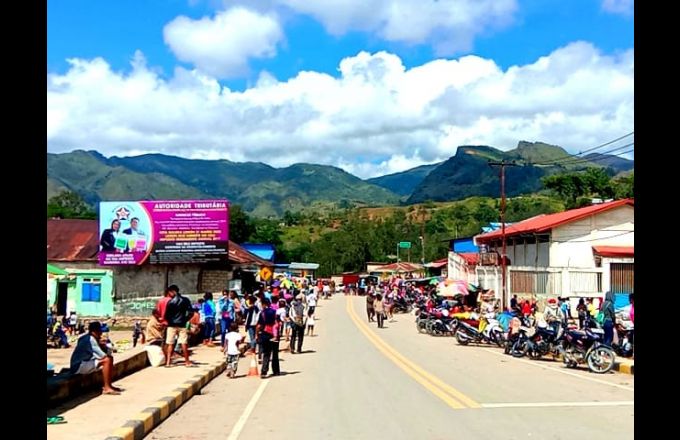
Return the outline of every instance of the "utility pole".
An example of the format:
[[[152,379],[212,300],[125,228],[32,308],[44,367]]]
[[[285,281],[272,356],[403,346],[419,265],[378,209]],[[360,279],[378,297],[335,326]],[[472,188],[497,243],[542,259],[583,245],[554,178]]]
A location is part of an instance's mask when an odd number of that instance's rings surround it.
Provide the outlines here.
[[[505,167],[510,166],[519,166],[514,161],[508,162],[502,160],[499,162],[491,161],[487,162],[490,167],[498,166],[500,169],[499,173],[501,189],[501,209],[500,216],[502,232],[502,252],[501,256],[502,276],[502,308],[506,307],[507,303],[506,263],[506,246],[505,223],[505,209],[506,205],[505,188]]]
[[[421,204],[421,233],[419,239],[420,237],[421,247],[421,264],[425,264],[425,246],[424,242],[425,238],[424,230],[425,220],[425,214],[426,212],[423,206]]]

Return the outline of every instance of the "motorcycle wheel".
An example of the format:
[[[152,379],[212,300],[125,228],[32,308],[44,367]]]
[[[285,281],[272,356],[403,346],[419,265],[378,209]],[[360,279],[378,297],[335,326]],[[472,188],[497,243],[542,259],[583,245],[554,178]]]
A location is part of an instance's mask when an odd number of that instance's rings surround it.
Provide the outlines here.
[[[496,331],[492,333],[494,336],[495,343],[500,347],[504,347],[505,345],[505,337],[503,333],[499,331]]]
[[[432,320],[428,320],[426,323],[425,328],[425,332],[430,335],[432,335],[433,327],[433,322]]]
[[[426,326],[426,320],[419,320],[417,321],[416,322],[416,326],[419,333],[427,333]]]
[[[461,345],[468,345],[469,341],[469,340],[460,333],[456,333],[456,341]]]
[[[586,358],[587,364],[590,370],[595,373],[603,374],[609,371],[614,367],[615,359],[615,354],[611,349],[605,346],[599,346],[599,347],[592,349],[588,354]]]
[[[519,339],[513,345],[511,349],[511,353],[513,357],[515,357],[519,358],[523,357],[527,354],[528,348],[528,341]]]
[[[528,348],[527,353],[530,359],[535,360],[537,360],[541,358],[542,356],[541,352],[539,351],[537,347],[533,347],[533,348],[529,350]]]

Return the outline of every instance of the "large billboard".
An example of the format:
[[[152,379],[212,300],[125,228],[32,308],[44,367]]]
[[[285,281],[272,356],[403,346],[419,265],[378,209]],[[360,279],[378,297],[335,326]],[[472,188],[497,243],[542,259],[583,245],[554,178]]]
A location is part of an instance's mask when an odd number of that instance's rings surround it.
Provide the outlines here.
[[[99,222],[100,244],[98,257],[100,265],[140,265],[147,261],[154,264],[199,263],[227,261],[228,257],[228,231],[229,225],[228,200],[178,200],[173,201],[139,201],[99,202]]]

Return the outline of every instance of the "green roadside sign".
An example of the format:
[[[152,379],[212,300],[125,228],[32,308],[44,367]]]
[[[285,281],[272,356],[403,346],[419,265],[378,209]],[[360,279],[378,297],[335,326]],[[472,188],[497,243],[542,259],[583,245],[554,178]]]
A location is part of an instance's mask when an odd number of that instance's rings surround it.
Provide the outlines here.
[[[399,242],[399,248],[406,249],[410,249],[411,247],[411,242]]]

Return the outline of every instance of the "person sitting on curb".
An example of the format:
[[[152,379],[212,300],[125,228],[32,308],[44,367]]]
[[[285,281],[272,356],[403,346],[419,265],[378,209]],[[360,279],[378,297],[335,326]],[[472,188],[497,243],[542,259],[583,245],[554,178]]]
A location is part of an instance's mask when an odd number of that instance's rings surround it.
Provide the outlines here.
[[[164,330],[165,330],[160,318],[160,313],[157,308],[152,310],[152,315],[147,323],[146,328],[146,332],[145,336],[147,345],[155,345],[162,346],[165,339],[164,336]]]
[[[102,394],[113,395],[121,394],[122,389],[112,386],[113,359],[112,355],[108,355],[101,349],[99,340],[102,334],[101,327],[101,323],[97,321],[93,321],[88,326],[88,332],[78,338],[75,348],[70,360],[70,371],[74,374],[88,374],[101,368],[103,375],[103,389]]]

